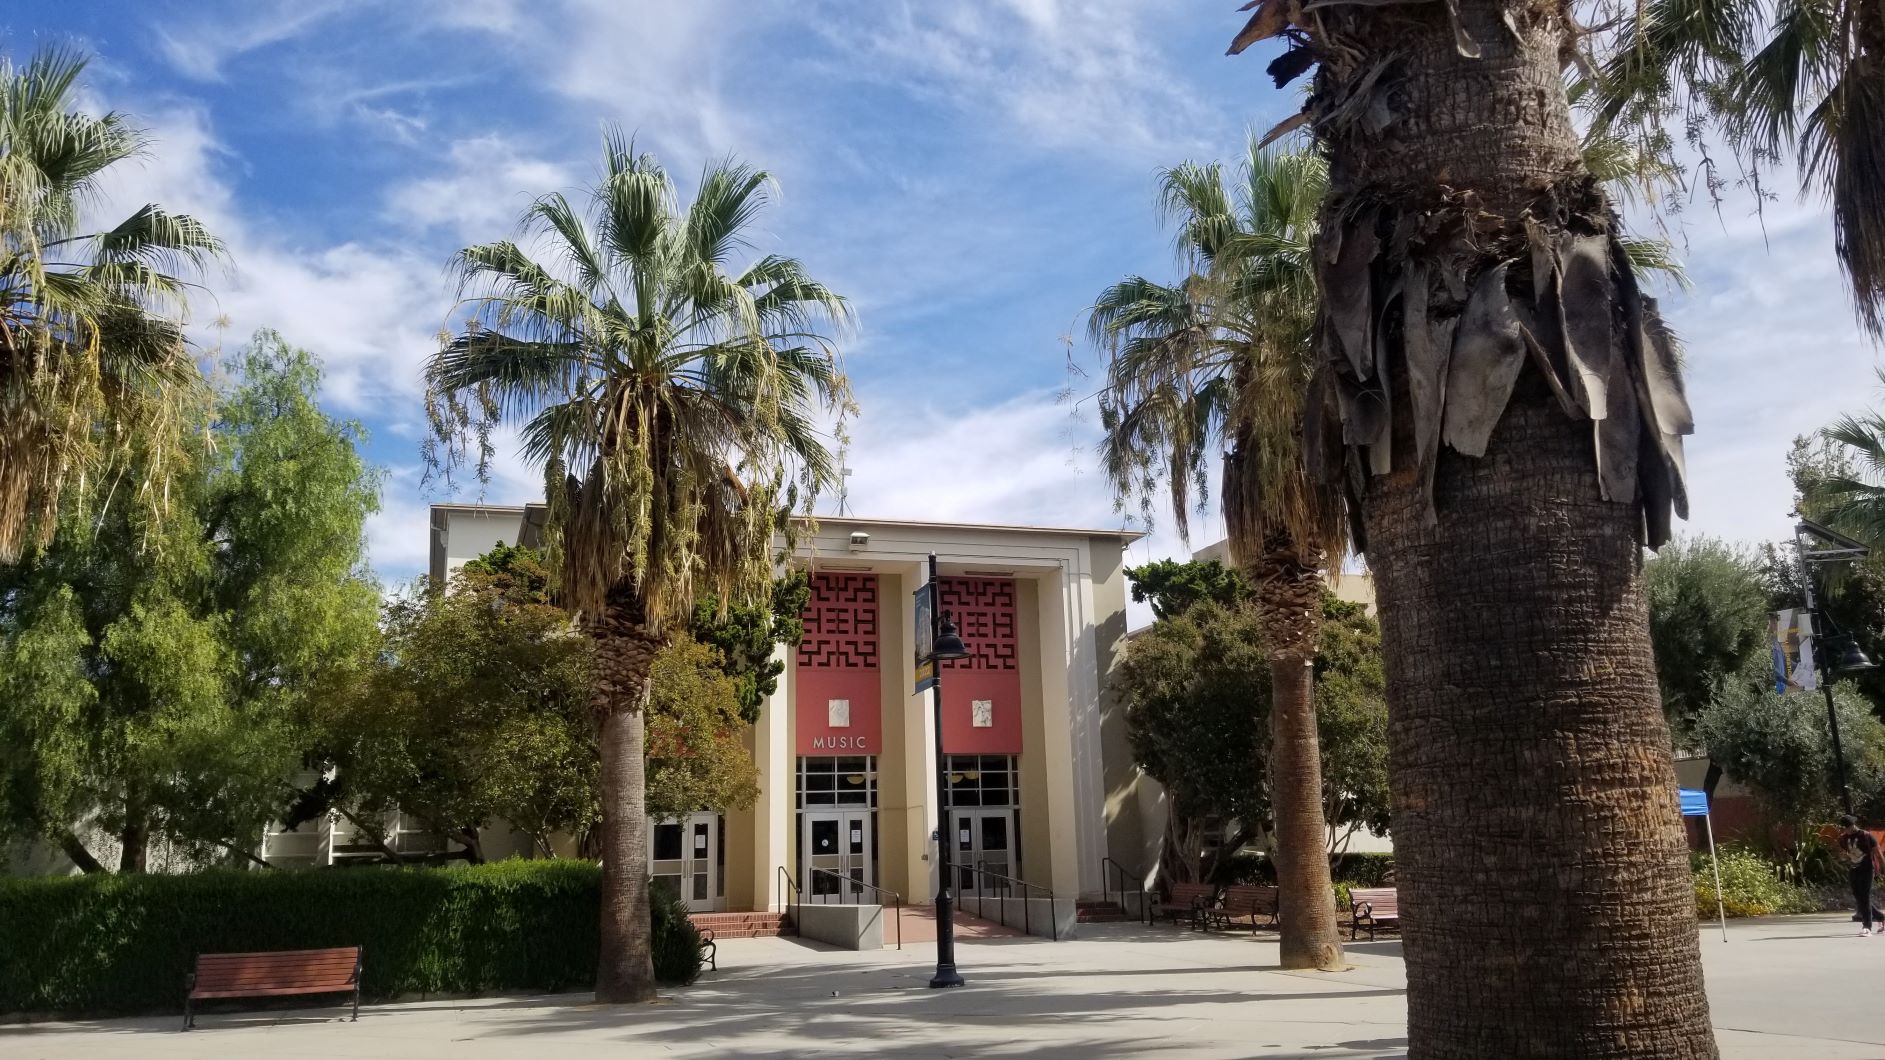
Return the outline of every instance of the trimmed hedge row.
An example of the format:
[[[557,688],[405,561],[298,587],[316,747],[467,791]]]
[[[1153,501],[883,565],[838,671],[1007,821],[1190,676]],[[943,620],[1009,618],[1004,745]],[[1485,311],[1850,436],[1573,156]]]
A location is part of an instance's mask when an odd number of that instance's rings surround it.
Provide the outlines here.
[[[299,872],[226,870],[179,876],[151,875],[0,879],[0,1011],[70,1014],[181,1008],[184,978],[198,952],[240,952],[364,945],[363,996],[378,1000],[413,993],[549,992],[582,989],[594,983],[601,870],[587,862],[515,860],[480,866],[433,869],[364,869]],[[656,895],[654,922],[658,977],[668,982],[690,982],[699,969],[698,935],[681,910]]]
[[[1394,865],[1392,852],[1349,852],[1336,857],[1331,867],[1332,881],[1367,888],[1391,885]],[[1250,883],[1275,885],[1275,866],[1262,853],[1242,852],[1220,865],[1215,882],[1222,884],[1243,884]]]

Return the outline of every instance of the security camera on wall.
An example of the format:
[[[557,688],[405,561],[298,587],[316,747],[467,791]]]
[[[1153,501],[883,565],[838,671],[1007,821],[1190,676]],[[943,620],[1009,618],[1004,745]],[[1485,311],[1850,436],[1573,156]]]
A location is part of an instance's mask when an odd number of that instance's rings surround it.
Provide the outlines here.
[[[870,533],[862,531],[855,531],[850,534],[850,547],[852,551],[859,551],[868,547],[870,540]]]

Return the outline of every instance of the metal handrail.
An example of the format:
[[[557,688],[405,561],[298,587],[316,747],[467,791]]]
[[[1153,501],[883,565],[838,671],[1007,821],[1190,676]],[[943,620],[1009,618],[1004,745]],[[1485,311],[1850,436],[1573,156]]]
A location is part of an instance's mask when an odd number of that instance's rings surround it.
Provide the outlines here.
[[[1058,942],[1058,912],[1054,893],[1042,885],[1031,883],[988,870],[984,867],[987,862],[978,862],[974,867],[960,865],[952,867],[975,874],[978,915],[983,913],[982,877],[986,876],[1022,888],[1022,906],[1024,918],[1024,933],[1031,935],[1031,907],[1028,893],[1030,889],[1042,892],[1049,899],[1050,933],[1053,940]],[[999,923],[1006,928],[1006,907],[1004,902],[998,906]]]
[[[1111,877],[1106,873],[1110,867],[1120,878],[1120,907],[1124,908],[1124,897],[1128,894],[1127,881],[1133,879],[1141,880],[1137,898],[1139,907],[1134,919],[1143,919],[1145,923],[1150,924],[1151,905],[1147,897],[1150,889],[1143,886],[1143,874],[1128,873],[1122,864],[1109,856],[1103,856],[1101,860],[1103,896],[1109,902],[1112,894],[1110,883]]]
[[[796,931],[798,923],[796,915],[791,912],[802,905],[802,889],[784,865],[779,865],[777,869],[777,878],[781,885],[779,889],[781,911],[782,915],[794,915],[794,927]],[[801,902],[788,904],[786,897],[788,885],[792,892],[799,895]]]
[[[868,889],[881,896],[887,895],[895,900],[894,905],[896,912],[896,948],[901,951],[901,916],[904,903],[903,897],[897,892],[858,880],[839,872],[814,866],[807,869],[808,880],[814,873],[833,877],[841,882],[839,893],[840,897],[848,897],[843,886],[848,885]],[[840,900],[839,904],[850,904]]]

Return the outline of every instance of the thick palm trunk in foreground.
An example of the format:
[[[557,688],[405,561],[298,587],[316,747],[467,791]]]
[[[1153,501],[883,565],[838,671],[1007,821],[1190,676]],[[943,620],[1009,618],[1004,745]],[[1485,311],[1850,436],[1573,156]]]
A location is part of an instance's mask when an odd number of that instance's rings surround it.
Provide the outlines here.
[[[1285,968],[1341,969],[1345,966],[1336,921],[1330,867],[1325,844],[1326,830],[1314,688],[1314,661],[1321,616],[1321,573],[1316,565],[1302,563],[1287,535],[1272,535],[1252,572],[1270,661],[1272,695],[1269,781],[1276,836],[1275,851],[1281,920],[1281,965]]]
[[[645,709],[649,695],[649,673],[660,643],[633,615],[612,603],[587,629],[597,648],[594,701],[601,729],[602,883],[596,999],[609,1004],[652,1000],[656,994],[651,952],[651,920],[645,810]]]
[[[1328,356],[1322,386],[1339,427],[1310,425],[1317,466],[1350,481],[1365,514],[1366,553],[1377,578],[1390,709],[1390,771],[1409,985],[1411,1057],[1706,1057],[1715,1055],[1701,973],[1691,886],[1639,582],[1642,545],[1666,539],[1670,509],[1682,511],[1680,435],[1691,429],[1672,346],[1616,240],[1616,217],[1583,170],[1560,71],[1574,42],[1558,2],[1462,0],[1458,2],[1322,8],[1301,18],[1321,61],[1309,115],[1330,156],[1332,189],[1317,242]]]

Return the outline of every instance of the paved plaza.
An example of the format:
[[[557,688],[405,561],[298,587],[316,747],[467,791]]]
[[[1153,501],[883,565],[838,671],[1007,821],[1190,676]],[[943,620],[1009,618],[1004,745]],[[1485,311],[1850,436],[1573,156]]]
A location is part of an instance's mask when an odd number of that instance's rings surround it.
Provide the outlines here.
[[[0,1026],[0,1057],[162,1060],[167,1057],[396,1058],[895,1055],[903,1060],[963,1056],[1372,1058],[1401,1056],[1405,1048],[1404,976],[1397,941],[1360,942],[1348,949],[1355,970],[1337,974],[1280,972],[1274,941],[1126,925],[1086,925],[1079,940],[985,939],[959,945],[959,961],[971,985],[950,992],[926,989],[932,943],[864,955],[827,950],[788,939],[736,940],[720,945],[720,970],[648,1007],[602,1009],[574,996],[435,1001],[367,1007],[356,1024],[336,1019],[335,1008],[259,1013],[210,1012],[186,1035],[173,1017]],[[1879,1016],[1885,940],[1860,939],[1843,917],[1828,915],[1732,923],[1726,944],[1714,929],[1702,936],[1712,1005],[1723,1053],[1729,1058],[1885,1058],[1885,1020]]]

